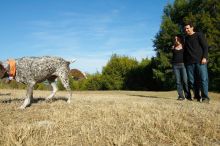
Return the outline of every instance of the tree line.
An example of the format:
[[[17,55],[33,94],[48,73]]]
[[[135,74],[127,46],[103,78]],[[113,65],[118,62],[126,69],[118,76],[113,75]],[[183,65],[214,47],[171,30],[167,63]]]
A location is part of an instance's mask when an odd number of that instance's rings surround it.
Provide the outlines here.
[[[159,32],[155,36],[153,42],[156,55],[155,57],[142,59],[139,63],[135,58],[113,54],[104,68],[103,66],[102,72],[98,72],[94,74],[89,74],[87,79],[77,81],[70,77],[70,85],[72,90],[150,90],[154,91],[161,90],[171,90],[175,89],[175,82],[171,62],[172,55],[171,48],[173,44],[173,36],[177,34],[184,34],[183,27],[185,21],[190,21],[194,23],[196,30],[204,33],[210,46],[208,64],[210,90],[215,91],[220,91],[220,16],[220,0],[175,0],[172,4],[168,4],[164,8],[162,19]],[[6,85],[0,82],[0,88],[25,88],[24,84],[13,82],[9,85]],[[37,85],[34,89],[45,90],[50,88],[46,82]],[[60,90],[64,89],[59,79],[57,83]]]

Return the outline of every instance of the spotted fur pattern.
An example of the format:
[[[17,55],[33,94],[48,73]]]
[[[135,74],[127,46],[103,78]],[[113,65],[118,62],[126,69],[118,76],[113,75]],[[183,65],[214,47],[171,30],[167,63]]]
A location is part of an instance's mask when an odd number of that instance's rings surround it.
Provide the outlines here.
[[[70,102],[70,99],[72,95],[69,85],[69,83],[68,74],[70,69],[69,66],[70,62],[67,61],[61,58],[57,57],[43,56],[45,57],[25,57],[17,59],[16,60],[16,74],[15,79],[17,82],[21,82],[26,84],[28,85],[27,90],[27,96],[22,106],[20,107],[23,109],[30,105],[33,97],[33,88],[35,84],[43,81],[48,80],[51,84],[53,88],[53,92],[47,98],[47,99],[51,99],[55,94],[57,90],[56,84],[54,82],[57,77],[59,77],[63,85],[69,93],[69,96],[67,102]]]

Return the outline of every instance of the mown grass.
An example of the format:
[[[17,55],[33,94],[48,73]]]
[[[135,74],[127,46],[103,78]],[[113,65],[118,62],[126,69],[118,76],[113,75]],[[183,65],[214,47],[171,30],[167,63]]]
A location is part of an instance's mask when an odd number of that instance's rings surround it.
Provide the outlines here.
[[[73,92],[73,101],[68,105],[65,100],[66,92],[58,92],[56,99],[49,103],[44,100],[46,96],[51,92],[47,91],[34,91],[35,102],[31,106],[24,110],[19,110],[18,107],[22,104],[25,90],[0,90],[0,145],[44,146],[46,145],[50,146],[89,145],[141,145],[179,145],[220,145],[220,94],[214,93],[210,93],[211,100],[210,104],[201,103],[194,101],[176,101],[176,91],[168,92],[148,92],[126,91],[91,91]]]

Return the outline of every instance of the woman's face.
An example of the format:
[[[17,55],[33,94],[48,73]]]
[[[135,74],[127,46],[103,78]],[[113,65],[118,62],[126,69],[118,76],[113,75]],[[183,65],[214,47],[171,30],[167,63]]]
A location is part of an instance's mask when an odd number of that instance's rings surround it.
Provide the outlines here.
[[[175,43],[180,43],[180,38],[177,36],[176,35],[174,41],[175,39]]]

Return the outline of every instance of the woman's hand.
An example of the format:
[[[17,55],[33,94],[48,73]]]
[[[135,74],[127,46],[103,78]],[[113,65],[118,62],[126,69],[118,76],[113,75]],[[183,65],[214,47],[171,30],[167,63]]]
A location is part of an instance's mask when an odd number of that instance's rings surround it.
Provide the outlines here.
[[[202,58],[201,63],[202,64],[206,64],[207,63],[207,59],[206,58]]]

